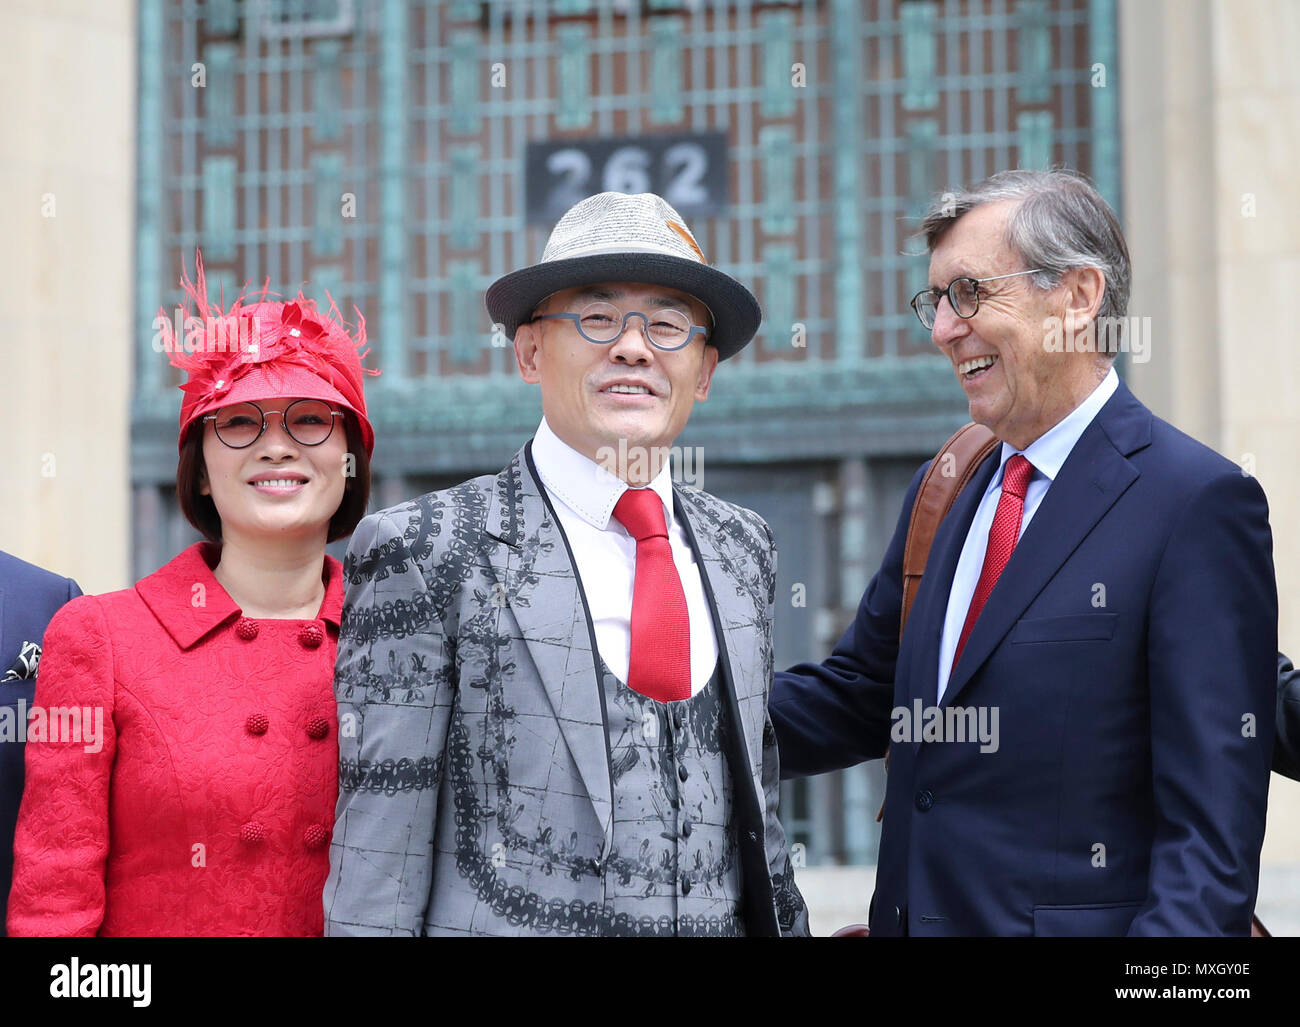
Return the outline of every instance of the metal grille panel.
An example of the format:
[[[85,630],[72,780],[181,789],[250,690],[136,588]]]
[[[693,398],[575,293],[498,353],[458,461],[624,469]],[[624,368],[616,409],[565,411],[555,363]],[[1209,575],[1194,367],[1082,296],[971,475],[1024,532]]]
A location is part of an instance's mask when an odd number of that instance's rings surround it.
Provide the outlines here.
[[[381,431],[402,471],[482,466],[536,420],[537,400],[516,378],[511,351],[489,322],[480,297],[495,276],[538,258],[547,230],[524,221],[523,151],[530,140],[722,131],[729,141],[727,209],[692,224],[709,259],[750,285],[765,305],[765,322],[756,343],[726,365],[711,401],[693,420],[712,439],[740,421],[788,422],[761,435],[752,454],[810,455],[826,433],[787,430],[811,404],[857,417],[876,452],[902,452],[942,432],[961,415],[946,372],[906,304],[924,279],[924,259],[908,255],[910,223],[934,191],[1010,166],[1063,163],[1090,171],[1113,200],[1116,193],[1116,88],[1090,85],[1097,61],[1113,69],[1113,0],[807,0],[799,2],[378,2],[371,0],[142,0],[138,416],[142,423],[162,418],[176,403],[166,363],[146,344],[158,304],[176,299],[175,273],[201,244],[214,282],[232,290],[247,280],[289,293],[302,282],[364,312],[373,337]],[[428,433],[461,439],[428,462]]]

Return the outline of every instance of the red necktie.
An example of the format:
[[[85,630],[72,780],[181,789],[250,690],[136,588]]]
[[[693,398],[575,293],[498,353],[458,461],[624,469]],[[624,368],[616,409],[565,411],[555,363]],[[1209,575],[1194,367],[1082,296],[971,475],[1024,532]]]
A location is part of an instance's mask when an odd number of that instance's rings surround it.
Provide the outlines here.
[[[668,538],[663,503],[655,490],[628,488],[617,503],[612,514],[636,540],[635,574],[631,620],[631,643],[627,686],[639,693],[661,702],[689,699],[691,694],[689,619],[684,593],[673,559]]]
[[[977,619],[1017,544],[1023,512],[1026,489],[1034,470],[1033,466],[1023,455],[1015,454],[1007,461],[1004,471],[1001,494],[989,534],[984,562],[957,645],[952,665],[954,670]]]

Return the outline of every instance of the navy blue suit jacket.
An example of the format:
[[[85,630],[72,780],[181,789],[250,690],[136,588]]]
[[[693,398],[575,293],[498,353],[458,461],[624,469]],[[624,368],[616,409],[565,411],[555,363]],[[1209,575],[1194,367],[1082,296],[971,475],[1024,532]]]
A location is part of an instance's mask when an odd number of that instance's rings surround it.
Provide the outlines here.
[[[941,706],[998,710],[998,749],[981,753],[979,741],[894,741],[890,758],[875,891],[870,919],[872,935],[1246,935],[1250,928],[1264,831],[1275,716],[1277,607],[1266,499],[1258,483],[1232,463],[1155,417],[1121,384],[1078,441],[1030,522],[974,628],[944,695]],[[883,565],[830,659],[777,674],[770,706],[784,777],[806,776],[881,757],[891,739],[892,709],[934,706],[940,637],[957,560],[976,508],[999,463],[991,457],[960,496],[939,530],[900,646],[901,564],[910,511],[924,468],[913,480]]]
[[[1277,724],[1277,734],[1274,751],[1273,770],[1295,780],[1300,780],[1300,672],[1283,653],[1278,653],[1278,698],[1276,710]]]
[[[0,551],[0,678],[6,673],[17,658],[24,642],[41,642],[49,620],[64,603],[80,595],[81,591],[72,579],[61,577]],[[0,936],[4,936],[5,915],[12,874],[13,839],[24,783],[24,746],[16,740],[19,728],[18,717],[34,702],[35,678],[0,682],[0,747]]]

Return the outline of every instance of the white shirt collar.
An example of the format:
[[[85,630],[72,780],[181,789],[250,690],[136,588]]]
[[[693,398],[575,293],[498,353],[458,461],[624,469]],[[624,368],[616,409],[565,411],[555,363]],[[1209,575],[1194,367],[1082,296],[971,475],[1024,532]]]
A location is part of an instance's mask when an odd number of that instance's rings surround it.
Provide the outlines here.
[[[599,530],[608,530],[615,505],[629,486],[623,481],[586,456],[576,451],[557,436],[543,417],[533,440],[532,455],[539,475],[549,494],[562,503],[578,517]],[[666,461],[659,473],[647,486],[658,494],[664,505],[666,525],[671,529],[674,522],[672,484],[669,465]]]
[[[1105,377],[1083,402],[1068,415],[1023,451],[1017,450],[1006,442],[1002,442],[1001,453],[1002,468],[1011,456],[1021,451],[1038,473],[1053,482],[1065,461],[1087,427],[1118,388],[1119,380],[1113,365]],[[1001,467],[990,487],[1000,487],[1002,472]]]

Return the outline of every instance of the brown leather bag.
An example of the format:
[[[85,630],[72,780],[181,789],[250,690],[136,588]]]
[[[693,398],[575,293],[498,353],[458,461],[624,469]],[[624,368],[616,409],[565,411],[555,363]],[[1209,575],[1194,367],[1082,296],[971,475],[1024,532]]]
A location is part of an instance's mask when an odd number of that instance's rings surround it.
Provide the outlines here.
[[[1001,444],[988,428],[972,422],[957,430],[937,453],[919,487],[912,509],[903,557],[902,602],[899,631],[900,645],[910,609],[918,591],[932,545],[940,524],[951,509],[957,497],[974,476],[985,459]],[[865,936],[867,931],[864,925],[850,925],[833,936]],[[1252,917],[1251,937],[1271,937],[1258,917]],[[876,821],[883,819],[883,801]],[[887,749],[884,765],[887,771],[889,758]]]

